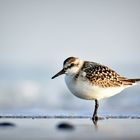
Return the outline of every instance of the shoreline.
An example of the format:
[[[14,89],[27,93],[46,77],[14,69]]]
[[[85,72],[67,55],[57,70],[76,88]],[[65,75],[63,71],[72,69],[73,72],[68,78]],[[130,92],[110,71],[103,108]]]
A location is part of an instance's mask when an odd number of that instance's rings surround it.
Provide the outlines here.
[[[91,117],[87,115],[88,116],[75,115],[77,116],[73,115],[75,116],[71,115],[0,115],[0,119],[7,119],[5,118],[14,119],[25,119],[23,118],[28,119],[91,119]],[[114,119],[140,119],[140,116],[138,115],[107,115],[105,116],[99,116],[99,120]]]

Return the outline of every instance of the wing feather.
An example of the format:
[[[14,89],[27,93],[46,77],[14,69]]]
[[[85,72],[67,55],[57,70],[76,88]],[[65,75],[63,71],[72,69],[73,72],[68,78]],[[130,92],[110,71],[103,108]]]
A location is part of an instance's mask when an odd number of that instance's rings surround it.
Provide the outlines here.
[[[109,68],[106,66],[93,62],[91,62],[85,61],[82,68],[81,69],[82,71],[80,72],[85,72],[86,74],[85,76],[88,81],[95,85],[97,85],[101,87],[114,87],[125,86],[129,86],[133,84],[134,82],[135,84],[135,80],[129,79],[126,78],[121,76],[113,70]]]

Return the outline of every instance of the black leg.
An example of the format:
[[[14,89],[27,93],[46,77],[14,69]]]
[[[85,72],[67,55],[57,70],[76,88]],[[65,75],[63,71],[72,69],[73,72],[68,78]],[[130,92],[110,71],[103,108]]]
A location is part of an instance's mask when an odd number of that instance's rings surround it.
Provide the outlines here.
[[[95,99],[95,107],[92,119],[94,123],[97,123],[98,119],[97,113],[99,105],[98,101],[99,100]]]

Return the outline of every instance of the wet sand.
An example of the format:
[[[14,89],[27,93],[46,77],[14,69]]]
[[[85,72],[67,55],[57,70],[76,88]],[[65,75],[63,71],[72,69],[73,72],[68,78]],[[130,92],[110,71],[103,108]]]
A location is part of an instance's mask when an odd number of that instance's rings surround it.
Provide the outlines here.
[[[92,121],[89,117],[85,117],[79,116],[75,117],[69,116],[71,117],[59,116],[50,117],[40,116],[41,117],[33,116],[35,117],[27,116],[1,116],[0,121],[0,139],[3,140],[35,140],[67,140],[72,140],[77,139],[84,140],[88,139],[95,140],[111,140],[109,139],[118,140],[122,140],[127,139],[125,140],[134,139],[140,139],[140,119],[139,117],[131,116],[111,116],[105,117],[98,121],[98,124],[95,126]]]

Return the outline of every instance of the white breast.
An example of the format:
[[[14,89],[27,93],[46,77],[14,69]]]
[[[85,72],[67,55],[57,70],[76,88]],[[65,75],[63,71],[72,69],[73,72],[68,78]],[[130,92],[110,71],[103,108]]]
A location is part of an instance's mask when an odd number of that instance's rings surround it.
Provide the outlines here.
[[[122,91],[125,87],[116,87],[104,88],[90,84],[88,81],[81,81],[83,80],[74,81],[76,80],[72,77],[74,76],[70,76],[66,75],[65,78],[66,84],[70,91],[76,96],[83,99],[91,100],[98,99],[98,100],[100,99],[109,97],[114,95],[117,94]]]

